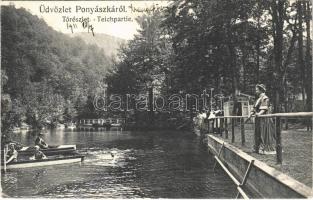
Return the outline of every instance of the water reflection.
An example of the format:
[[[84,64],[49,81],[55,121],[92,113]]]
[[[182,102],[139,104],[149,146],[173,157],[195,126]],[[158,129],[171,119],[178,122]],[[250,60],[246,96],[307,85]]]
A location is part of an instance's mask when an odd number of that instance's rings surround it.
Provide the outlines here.
[[[106,198],[221,198],[234,198],[236,194],[235,187],[229,178],[219,170],[214,174],[212,170],[213,160],[199,144],[199,139],[186,134],[171,132],[118,132],[114,131],[100,132],[70,132],[53,131],[45,134],[44,138],[50,144],[77,144],[77,149],[86,156],[85,161],[80,164],[72,164],[52,166],[41,168],[26,169],[11,171],[2,177],[2,186],[5,193],[13,197],[62,197],[93,198],[97,197]],[[32,145],[36,135],[29,134],[14,134],[14,139],[27,145]]]

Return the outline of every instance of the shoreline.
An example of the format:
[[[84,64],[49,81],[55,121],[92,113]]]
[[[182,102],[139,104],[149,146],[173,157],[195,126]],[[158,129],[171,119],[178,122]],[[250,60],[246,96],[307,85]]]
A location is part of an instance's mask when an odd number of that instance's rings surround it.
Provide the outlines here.
[[[312,189],[307,186],[284,173],[270,166],[266,163],[261,161],[222,139],[213,135],[205,135],[204,143],[209,149],[209,151],[219,158],[227,167],[227,168],[240,182],[242,181],[250,161],[255,160],[250,173],[248,176],[246,187],[248,191],[252,191],[257,194],[258,197],[267,198],[307,198],[312,197]]]

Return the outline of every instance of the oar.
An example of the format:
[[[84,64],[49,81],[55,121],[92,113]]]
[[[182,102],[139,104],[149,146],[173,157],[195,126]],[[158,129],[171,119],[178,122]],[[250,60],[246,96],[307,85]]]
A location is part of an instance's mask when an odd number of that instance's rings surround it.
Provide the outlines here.
[[[4,150],[4,155],[3,153],[4,159],[4,172],[6,172],[6,161],[7,163],[6,158],[8,149],[8,145],[5,145]]]

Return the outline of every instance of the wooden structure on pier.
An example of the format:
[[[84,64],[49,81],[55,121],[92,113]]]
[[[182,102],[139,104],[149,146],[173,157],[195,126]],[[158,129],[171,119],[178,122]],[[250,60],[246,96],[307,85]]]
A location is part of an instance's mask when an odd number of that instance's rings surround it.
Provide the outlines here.
[[[123,128],[125,124],[126,120],[123,118],[108,118],[106,119],[82,119],[77,122],[77,126],[78,130],[82,130],[87,131],[85,130],[91,131],[98,130],[96,131],[110,130],[111,127]]]
[[[125,119],[121,118],[109,118],[107,119],[82,119],[78,121],[79,126],[80,125],[91,126],[96,124],[98,125],[111,124],[111,126],[117,126],[115,127],[122,126],[124,123],[125,125]]]
[[[239,92],[237,96],[237,107],[236,116],[244,116],[249,115],[250,112],[253,108],[254,97],[253,96],[242,93]],[[224,115],[227,116],[232,116],[234,104],[234,102],[231,96],[227,98],[230,100],[224,102],[223,107]]]

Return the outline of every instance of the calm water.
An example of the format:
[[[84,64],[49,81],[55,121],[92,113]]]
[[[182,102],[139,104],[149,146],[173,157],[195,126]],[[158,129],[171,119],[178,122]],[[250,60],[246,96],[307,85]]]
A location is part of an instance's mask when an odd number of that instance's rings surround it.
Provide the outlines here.
[[[29,169],[22,169],[11,171],[2,176],[1,183],[3,192],[12,197],[57,197],[94,198],[98,197],[105,198],[234,198],[236,194],[235,186],[221,169],[212,170],[214,160],[200,144],[200,139],[189,134],[174,132],[119,132],[115,131],[105,132],[74,132],[52,131],[44,135],[45,140],[50,144],[77,144],[77,150],[86,156],[83,163],[59,165]],[[29,133],[18,133],[13,136],[14,139],[28,145],[32,145],[35,137]],[[110,155],[113,150],[116,156],[113,160]]]

